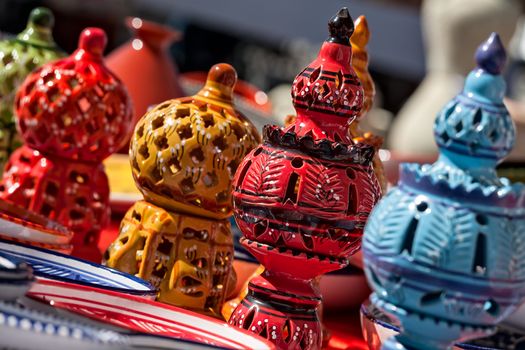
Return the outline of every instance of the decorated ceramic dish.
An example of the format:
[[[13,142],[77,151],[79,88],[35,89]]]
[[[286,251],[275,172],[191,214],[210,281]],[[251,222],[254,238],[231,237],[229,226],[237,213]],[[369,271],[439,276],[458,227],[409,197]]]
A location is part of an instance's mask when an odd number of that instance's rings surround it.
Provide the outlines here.
[[[262,338],[230,326],[224,322],[176,307],[134,296],[65,282],[49,280],[38,280],[31,288],[27,295],[33,298],[46,301],[57,308],[64,309],[86,317],[131,330],[222,347],[230,349],[274,349],[273,345]]]
[[[12,349],[38,349],[43,350],[52,349],[98,349],[96,350],[109,349],[125,349],[126,342],[124,336],[109,330],[101,329],[79,324],[63,319],[24,308],[16,304],[0,301],[0,347]]]
[[[32,269],[23,261],[4,254],[0,253],[0,300],[13,300],[20,295],[24,295],[33,280]]]
[[[13,240],[21,242],[54,248],[61,250],[67,250],[72,237],[73,233],[61,225],[43,216],[6,201],[0,201],[0,237],[4,239]]]
[[[390,337],[399,333],[399,326],[387,315],[375,307],[367,300],[361,307],[360,313],[363,336],[370,350],[379,350],[383,342]],[[478,339],[472,342],[456,344],[452,350],[514,350],[525,349],[525,333],[515,332],[506,328],[500,328],[497,333],[489,337]]]
[[[69,256],[44,249],[37,248],[13,242],[0,240],[0,251],[4,256],[17,258],[26,262],[33,268],[34,274],[36,277],[70,282],[78,284],[100,288],[124,293],[153,298],[156,294],[156,290],[147,282],[137,277],[100,265]]]

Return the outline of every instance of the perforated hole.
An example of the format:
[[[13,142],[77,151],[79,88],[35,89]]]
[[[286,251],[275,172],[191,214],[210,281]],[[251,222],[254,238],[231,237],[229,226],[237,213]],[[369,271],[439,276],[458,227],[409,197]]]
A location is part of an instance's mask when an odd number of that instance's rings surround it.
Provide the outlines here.
[[[175,116],[178,118],[184,118],[189,116],[190,114],[190,108],[178,107],[176,111]]]
[[[254,234],[258,237],[263,234],[265,233],[268,228],[268,224],[269,224],[268,220],[265,219],[258,222],[254,225]]]
[[[353,169],[349,168],[347,168],[345,172],[346,172],[346,176],[351,179],[355,179],[356,177],[355,171]]]
[[[139,148],[138,153],[145,159],[149,158],[150,154],[149,153],[148,146],[146,144],[142,144]]]
[[[482,113],[480,109],[477,109],[475,114],[474,115],[472,122],[473,126],[475,127],[479,124],[481,123],[482,119]]]
[[[227,148],[227,144],[225,139],[221,136],[217,136],[217,137],[213,139],[212,144],[216,147],[221,151],[223,151]]]
[[[456,133],[460,133],[463,129],[464,125],[463,127],[463,124],[461,120],[454,126],[454,128],[456,132]]]
[[[416,204],[416,208],[419,212],[423,212],[427,210],[428,209],[428,205],[427,203],[423,201],[423,202],[418,203]]]
[[[348,190],[348,200],[347,215],[351,215],[356,213],[357,212],[358,200],[357,190],[355,184],[350,184]]]
[[[176,157],[172,157],[167,160],[166,164],[168,167],[169,171],[173,174],[174,174],[178,173],[181,169],[181,167],[179,162]]]
[[[478,224],[483,226],[488,224],[488,220],[487,216],[486,216],[482,214],[477,214],[475,218]]]
[[[249,309],[243,322],[243,328],[248,330],[250,327],[253,321],[255,314],[255,307],[253,307]]]
[[[232,129],[235,135],[239,140],[243,138],[246,134],[246,132],[245,130],[240,124],[236,123],[232,123],[231,125],[231,129]]]
[[[296,157],[292,159],[291,163],[292,167],[297,168],[301,168],[303,166],[303,162],[302,158]]]
[[[204,113],[200,115],[203,121],[204,125],[205,128],[209,127],[214,126],[215,122],[214,121],[213,115],[209,113]]]
[[[484,304],[484,310],[491,315],[495,317],[496,316],[498,316],[499,312],[499,306],[497,302],[492,299],[488,299]]]
[[[314,83],[318,78],[320,74],[322,68],[318,67],[314,69],[310,75],[309,79],[310,81],[310,83]]]
[[[82,113],[86,113],[91,108],[91,104],[87,98],[86,97],[82,97],[77,101],[77,105],[79,109]]]
[[[89,178],[87,174],[83,174],[79,173],[76,171],[72,171],[69,176],[70,180],[71,181],[80,184],[87,184],[89,180]]]
[[[153,130],[160,128],[164,125],[164,117],[160,116],[158,116],[151,122]]]
[[[190,151],[190,157],[193,163],[198,164],[204,160],[204,154],[201,148],[199,147],[197,147]]]
[[[2,62],[4,65],[8,65],[9,64],[13,61],[13,57],[11,53],[6,53],[2,58]]]
[[[132,213],[132,219],[138,222],[141,222],[141,216],[139,212],[138,214],[138,212],[134,210]]]
[[[177,133],[178,133],[181,140],[183,140],[190,139],[193,135],[191,124],[186,124],[188,125],[182,125],[177,128]]]
[[[231,193],[227,190],[223,191],[222,191],[218,193],[217,193],[216,197],[216,201],[219,203],[224,203],[228,201],[229,201],[230,196],[229,193]]]
[[[344,76],[340,69],[336,74],[335,81],[335,85],[337,89],[342,89],[344,80]]]
[[[166,238],[162,238],[162,240],[159,244],[157,248],[157,250],[161,253],[165,255],[170,255],[172,247],[173,247],[173,243],[167,239]]]
[[[297,203],[300,180],[299,176],[297,173],[293,172],[289,177],[285,195],[283,198],[283,202],[291,201],[291,202],[296,204]]]
[[[167,149],[169,145],[168,144],[168,140],[166,136],[167,135],[160,135],[154,139],[154,142],[157,147],[158,148],[162,150]]]
[[[472,272],[479,275],[485,275],[487,270],[487,240],[486,236],[482,233],[478,233],[476,241],[476,246],[474,258],[472,266]]]
[[[137,134],[139,137],[143,137],[144,133],[144,126],[143,124],[141,125],[137,128]]]
[[[180,186],[183,193],[183,194],[187,194],[194,191],[194,186],[193,181],[191,177],[186,177],[180,182]]]
[[[227,168],[229,172],[231,178],[233,177],[239,165],[239,161],[237,159],[233,159],[233,160],[229,162]]]
[[[289,343],[292,338],[292,333],[293,331],[290,319],[287,319],[284,324],[282,328],[282,338],[285,343]]]
[[[45,193],[48,195],[52,197],[56,197],[57,196],[59,192],[59,188],[57,184],[53,182],[48,182],[46,186]]]
[[[157,167],[155,167],[150,170],[150,174],[154,182],[157,183],[161,181],[162,179],[163,178],[161,172],[160,174],[160,169]]]
[[[72,220],[79,220],[84,218],[84,214],[82,212],[75,210],[70,210],[69,215]]]
[[[440,290],[441,291],[430,292],[423,295],[420,302],[422,306],[427,306],[435,304],[441,302],[441,300],[444,294],[444,291]]]
[[[415,237],[415,236],[419,222],[419,220],[418,219],[414,217],[410,222],[406,230],[405,235],[403,242],[401,246],[400,253],[404,252],[405,251],[409,254],[411,254]]]

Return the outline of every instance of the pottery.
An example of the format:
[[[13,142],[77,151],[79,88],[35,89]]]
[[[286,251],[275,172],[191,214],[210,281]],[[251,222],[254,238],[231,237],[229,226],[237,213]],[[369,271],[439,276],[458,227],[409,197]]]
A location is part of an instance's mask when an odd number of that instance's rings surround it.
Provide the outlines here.
[[[119,236],[109,247],[104,258],[108,266],[142,277],[159,288],[158,300],[192,310],[220,317],[220,307],[235,285],[235,276],[232,268],[233,244],[228,218],[232,213],[231,190],[232,178],[242,158],[258,143],[260,138],[255,128],[233,105],[233,91],[237,78],[235,70],[228,64],[217,64],[211,68],[205,85],[196,95],[163,102],[151,110],[137,123],[130,147],[130,161],[134,179],[145,200],[134,203],[122,221]]]
[[[16,304],[0,301],[0,346],[4,348],[53,350],[58,349],[75,349],[86,350],[94,348],[104,350],[117,350],[130,348],[126,342],[125,337],[113,331],[82,324],[58,317],[39,313]]]
[[[363,336],[368,346],[369,350],[380,350],[382,344],[389,338],[398,334],[400,329],[396,321],[385,314],[380,310],[376,308],[367,300],[360,308],[360,314]],[[524,334],[504,328],[499,328],[497,333],[489,337],[476,340],[472,343],[459,343],[454,345],[450,350],[495,350],[522,349],[524,342]]]
[[[111,52],[106,58],[106,64],[109,69],[118,76],[127,88],[132,101],[134,110],[133,125],[146,113],[149,107],[167,100],[183,96],[183,93],[178,81],[178,71],[169,53],[169,46],[182,37],[180,33],[168,27],[136,17],[128,17],[125,22],[127,27],[133,34],[133,39]],[[125,152],[127,153],[127,146]]]
[[[355,30],[350,39],[353,53],[352,58],[352,63],[356,73],[363,87],[364,95],[363,107],[360,112],[355,121],[350,124],[349,129],[350,134],[355,142],[363,142],[372,145],[376,152],[374,156],[374,170],[380,184],[383,193],[387,192],[387,181],[385,176],[382,162],[379,155],[379,150],[383,143],[383,138],[368,132],[363,131],[360,127],[360,122],[366,115],[372,107],[375,95],[375,86],[368,69],[369,59],[368,52],[366,47],[369,41],[370,33],[367,20],[365,16],[360,16],[355,22]]]
[[[239,111],[245,115],[254,125],[257,130],[261,130],[265,125],[270,123],[278,124],[279,120],[272,114],[272,105],[266,93],[257,87],[242,80],[238,80],[233,91],[235,105]],[[198,92],[207,79],[207,72],[186,72],[181,74],[179,79],[185,95],[191,95]]]
[[[27,242],[30,244],[56,246],[66,248],[72,239],[73,233],[61,225],[41,215],[34,213],[14,204],[4,201],[0,201],[0,237],[10,240]]]
[[[400,322],[403,332],[383,343],[381,350],[423,349],[427,350],[448,349],[451,344],[485,337],[521,303],[525,295],[525,241],[521,238],[525,227],[525,186],[497,176],[495,167],[511,152],[515,139],[513,122],[503,103],[505,84],[501,74],[507,56],[498,35],[493,33],[478,49],[475,55],[477,66],[467,77],[463,91],[446,105],[435,120],[434,135],[441,154],[434,164],[401,164],[400,181],[377,205],[370,216],[363,240],[365,270],[369,282],[375,293],[370,297],[373,304]]]
[[[13,257],[7,254],[0,253],[0,300],[7,301],[15,300],[19,296],[25,294],[33,281],[32,268],[22,260]]]
[[[264,273],[250,281],[247,295],[228,319],[231,324],[268,338],[280,349],[295,349],[299,348],[320,349],[322,342],[322,333],[318,313],[321,300],[318,289],[313,284],[313,280],[326,273],[344,267],[348,262],[347,258],[360,249],[362,231],[368,215],[381,193],[372,165],[374,150],[372,146],[353,142],[348,132],[348,126],[361,111],[364,91],[351,65],[352,50],[349,39],[354,29],[353,21],[347,9],[343,8],[329,22],[329,37],[324,43],[317,58],[297,76],[293,83],[292,96],[297,115],[294,124],[284,129],[268,125],[264,128],[264,142],[247,156],[240,165],[233,182],[233,198],[235,219],[243,235],[242,244],[265,268]]]
[[[100,261],[100,253],[96,247],[100,231],[109,221],[109,194],[108,181],[101,162],[125,143],[125,137],[131,130],[132,108],[126,89],[115,75],[105,67],[102,55],[106,44],[106,34],[99,28],[87,28],[80,35],[78,49],[69,57],[44,65],[28,76],[17,93],[15,103],[19,130],[26,144],[10,156],[0,187],[0,198],[24,207],[50,218],[72,230],[74,234],[72,241],[74,247],[73,255],[86,257],[94,261]]]
[[[34,284],[28,294],[31,297],[51,303],[57,308],[66,310],[102,322],[135,331],[191,341],[229,349],[275,349],[272,344],[259,337],[254,336],[247,332],[239,330],[213,318],[208,317],[176,307],[134,296],[63,282],[47,280],[40,281]]]
[[[26,77],[33,70],[48,62],[61,58],[66,55],[56,44],[52,36],[52,31],[54,24],[54,17],[51,11],[44,7],[39,7],[32,10],[26,28],[14,38],[5,39],[0,41],[0,175],[3,170],[5,163],[12,152],[22,145],[22,141],[16,130],[16,123],[13,108],[16,92]]]
[[[70,282],[83,285],[115,291],[127,294],[140,296],[148,298],[153,298],[156,294],[156,289],[147,282],[137,277],[114,270],[107,267],[48,250],[7,241],[0,240],[0,252],[3,256],[23,261],[32,267],[34,275],[41,278]]]

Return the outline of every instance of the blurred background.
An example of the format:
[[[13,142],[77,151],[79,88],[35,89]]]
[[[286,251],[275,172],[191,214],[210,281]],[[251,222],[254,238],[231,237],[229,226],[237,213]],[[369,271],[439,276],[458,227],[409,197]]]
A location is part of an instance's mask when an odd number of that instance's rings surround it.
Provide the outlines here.
[[[97,26],[106,30],[109,40],[106,54],[131,43],[134,49],[141,49],[144,43],[133,39],[133,34],[126,24],[126,17],[136,17],[168,26],[180,34],[172,37],[174,43],[168,46],[170,60],[176,65],[183,92],[199,88],[198,72],[205,72],[216,62],[228,62],[236,67],[240,79],[246,83],[246,91],[239,92],[244,101],[243,108],[259,127],[268,122],[283,123],[286,116],[294,113],[290,98],[290,85],[294,77],[316,54],[326,35],[327,20],[342,6],[348,6],[354,19],[363,13],[367,17],[371,33],[369,48],[371,73],[375,81],[377,92],[374,108],[366,119],[364,128],[385,137],[385,147],[401,158],[431,159],[436,151],[432,135],[432,125],[435,115],[461,88],[464,76],[474,67],[473,55],[476,47],[493,31],[499,32],[509,51],[510,59],[507,67],[508,105],[520,131],[517,149],[510,159],[521,162],[525,155],[525,107],[521,104],[525,99],[525,39],[522,16],[525,0],[280,0],[251,1],[233,0],[210,1],[196,0],[0,0],[0,31],[5,34],[22,32],[31,9],[37,6],[48,6],[57,17],[53,35],[60,47],[70,53],[75,49],[79,33],[85,26]]]

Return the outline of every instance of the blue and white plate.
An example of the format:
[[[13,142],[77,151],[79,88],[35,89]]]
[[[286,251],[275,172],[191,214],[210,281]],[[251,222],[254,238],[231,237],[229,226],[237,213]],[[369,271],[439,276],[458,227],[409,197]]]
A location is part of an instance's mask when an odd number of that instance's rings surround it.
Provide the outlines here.
[[[0,300],[13,300],[22,295],[24,295],[29,288],[34,279],[32,273],[32,268],[28,264],[21,260],[0,252]]]
[[[156,296],[156,289],[149,283],[137,277],[97,264],[48,250],[25,245],[9,241],[0,240],[0,253],[7,258],[12,257],[24,261],[33,268],[33,274],[38,277],[69,282],[94,287],[130,294],[152,298]]]
[[[106,349],[125,349],[127,344],[125,337],[113,331],[93,327],[76,323],[57,317],[34,311],[20,306],[14,303],[0,301],[0,348],[53,350],[58,349],[95,349],[99,350]]]

